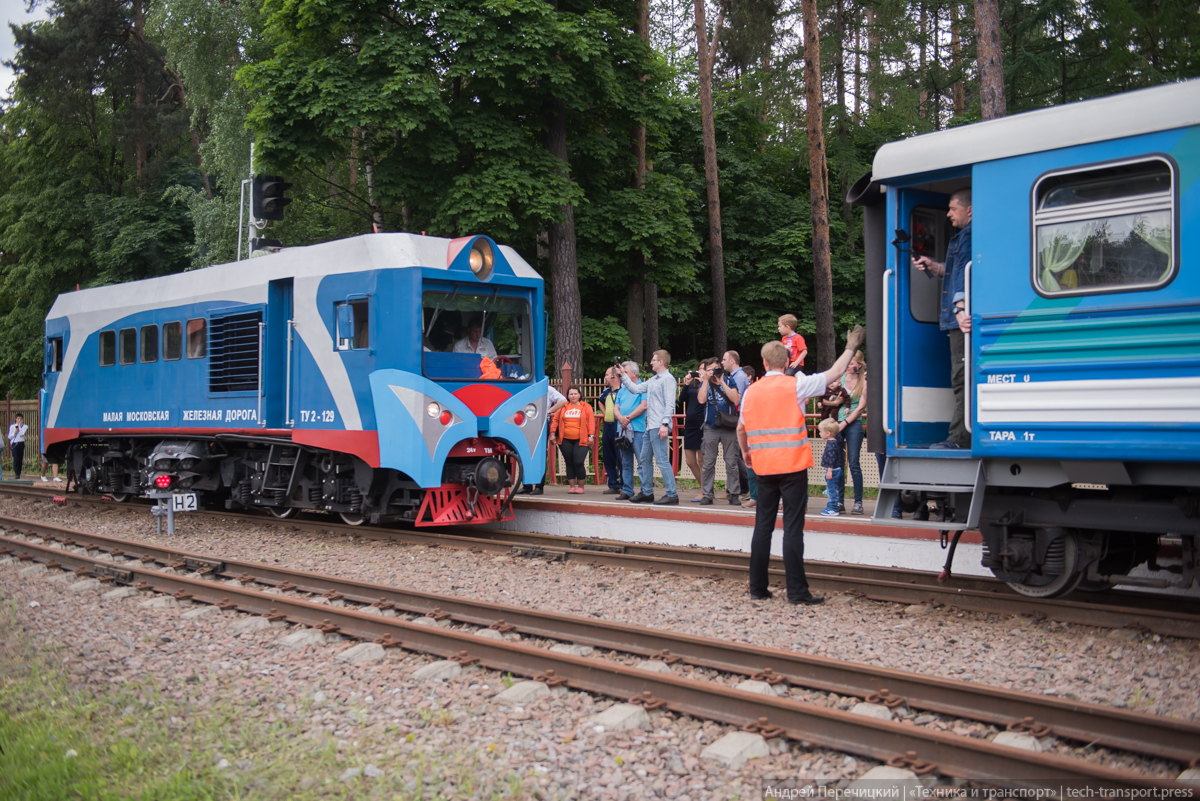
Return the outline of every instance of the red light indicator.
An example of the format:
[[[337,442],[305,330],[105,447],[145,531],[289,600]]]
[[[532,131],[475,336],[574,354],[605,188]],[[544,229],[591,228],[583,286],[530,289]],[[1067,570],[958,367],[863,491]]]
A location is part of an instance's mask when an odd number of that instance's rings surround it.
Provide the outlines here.
[[[171,476],[167,475],[159,475],[154,480],[157,487],[161,489],[165,489],[169,488],[173,480]]]
[[[523,426],[525,420],[525,416],[522,412],[518,412],[514,415],[513,422],[518,426]]]
[[[439,419],[442,425],[450,425],[452,418],[452,414],[447,409],[441,413]]]

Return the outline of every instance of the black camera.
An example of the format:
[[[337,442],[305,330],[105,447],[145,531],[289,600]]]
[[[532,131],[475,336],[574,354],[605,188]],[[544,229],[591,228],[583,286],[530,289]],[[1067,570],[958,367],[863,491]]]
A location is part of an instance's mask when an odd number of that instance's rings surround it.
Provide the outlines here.
[[[712,369],[711,375],[716,378],[723,378],[726,373],[723,367],[717,366]]]

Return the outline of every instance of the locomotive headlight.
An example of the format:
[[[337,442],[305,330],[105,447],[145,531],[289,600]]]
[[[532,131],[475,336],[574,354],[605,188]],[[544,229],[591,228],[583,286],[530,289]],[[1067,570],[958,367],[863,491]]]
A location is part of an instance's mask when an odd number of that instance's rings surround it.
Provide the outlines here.
[[[188,471],[194,470],[199,464],[200,459],[191,458],[180,460],[179,465],[180,469]]]
[[[537,407],[531,403],[525,407],[524,412],[524,416],[528,419],[534,419],[537,417],[538,411]]]
[[[437,418],[442,414],[442,410],[439,404],[435,402],[430,402],[427,407],[427,413],[430,418]]]
[[[494,255],[490,244],[486,239],[478,238],[472,244],[468,260],[473,273],[480,280],[487,280],[491,275],[494,264]]]
[[[158,470],[167,470],[171,468],[173,464],[173,460],[169,459],[160,459],[155,461],[153,467]]]

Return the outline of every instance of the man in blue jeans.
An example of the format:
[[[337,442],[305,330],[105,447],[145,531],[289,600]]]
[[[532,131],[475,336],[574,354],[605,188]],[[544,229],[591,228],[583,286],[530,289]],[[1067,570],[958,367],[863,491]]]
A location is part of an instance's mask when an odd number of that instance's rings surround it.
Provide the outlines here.
[[[615,416],[621,427],[628,427],[632,429],[634,447],[620,450],[621,462],[622,495],[618,496],[617,500],[630,500],[641,494],[634,489],[635,459],[640,457],[646,426],[646,402],[642,394],[631,391],[624,386],[627,382],[631,384],[638,377],[638,364],[628,360],[621,365],[623,373],[621,377],[622,387],[617,394]]]
[[[641,448],[639,471],[641,482],[641,493],[629,499],[634,502],[652,502],[658,505],[678,505],[678,498],[675,479],[669,456],[669,442],[678,389],[676,380],[669,371],[670,355],[666,350],[656,350],[653,355],[650,364],[655,375],[642,384],[634,384],[627,375],[622,380],[622,390],[646,396],[646,432]],[[665,496],[658,500],[654,500],[653,464],[657,462],[664,481]]]

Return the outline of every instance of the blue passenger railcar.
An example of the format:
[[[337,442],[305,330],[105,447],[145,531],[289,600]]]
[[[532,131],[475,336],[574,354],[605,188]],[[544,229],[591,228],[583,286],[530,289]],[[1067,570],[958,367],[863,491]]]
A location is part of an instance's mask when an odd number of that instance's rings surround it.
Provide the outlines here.
[[[983,122],[884,145],[849,199],[865,207],[868,309],[872,332],[869,395],[871,448],[888,455],[875,522],[958,531],[979,526],[985,545],[984,564],[1021,593],[1040,597],[1123,584],[1188,587],[1198,576],[1197,536],[1200,532],[1200,162],[1200,81],[1191,81]],[[954,408],[948,335],[938,323],[941,281],[913,265],[918,254],[942,261],[953,230],[945,217],[952,192],[972,190],[972,244],[964,294],[973,329],[965,338],[965,412],[970,448],[930,448],[946,438]],[[892,519],[894,500],[925,518],[929,499],[941,520]],[[1182,555],[1181,565],[1159,568],[1160,545],[1167,536],[1172,556]]]
[[[303,508],[337,512],[350,522],[409,519],[420,525],[494,521],[506,517],[514,481],[539,482],[545,465],[546,381],[543,282],[535,270],[511,249],[482,236],[453,240],[405,234],[376,234],[279,252],[244,262],[60,295],[47,317],[43,421],[46,450],[67,461],[86,490],[109,493],[120,499],[154,488],[206,492],[236,506],[267,508],[281,518]]]

